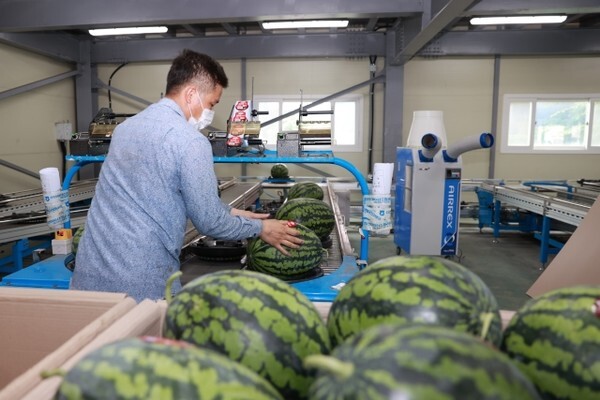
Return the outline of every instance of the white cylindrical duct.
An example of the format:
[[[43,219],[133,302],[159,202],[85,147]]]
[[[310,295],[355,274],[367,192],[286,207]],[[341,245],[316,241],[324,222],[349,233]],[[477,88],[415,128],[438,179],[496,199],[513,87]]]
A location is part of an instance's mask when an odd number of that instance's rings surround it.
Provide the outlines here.
[[[421,110],[419,111],[414,111],[413,118],[407,141],[407,147],[417,148],[421,148],[421,140],[425,134],[434,134],[438,139],[442,148],[447,142],[446,132],[443,119],[443,111],[427,110]]]
[[[490,148],[494,143],[494,137],[489,133],[481,133],[483,134],[466,137],[451,145],[445,150],[445,154],[448,158],[452,160],[456,160],[462,154],[468,151],[480,149],[485,148]]]
[[[436,135],[431,133],[427,133],[422,137],[421,142],[422,147],[421,152],[422,156],[428,160],[432,160],[441,148],[441,142]]]

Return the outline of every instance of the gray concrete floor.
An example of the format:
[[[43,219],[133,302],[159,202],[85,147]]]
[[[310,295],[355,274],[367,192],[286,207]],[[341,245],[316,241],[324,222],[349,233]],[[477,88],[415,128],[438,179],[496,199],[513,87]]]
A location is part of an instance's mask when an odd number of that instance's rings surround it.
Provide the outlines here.
[[[539,241],[534,238],[532,234],[527,234],[515,232],[501,232],[499,239],[495,242],[491,229],[485,229],[480,233],[476,225],[462,224],[459,236],[459,250],[457,256],[454,260],[476,273],[488,286],[497,299],[501,309],[515,310],[522,306],[529,298],[525,293],[542,272],[539,258],[540,250]],[[380,259],[396,255],[396,248],[392,234],[387,237],[371,237],[369,241],[369,264]],[[358,235],[352,232],[350,236],[354,247],[358,249]]]

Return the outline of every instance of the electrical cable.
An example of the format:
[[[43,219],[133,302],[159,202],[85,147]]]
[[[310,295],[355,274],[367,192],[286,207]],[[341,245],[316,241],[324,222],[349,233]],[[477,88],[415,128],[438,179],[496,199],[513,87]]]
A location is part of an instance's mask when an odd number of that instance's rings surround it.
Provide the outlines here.
[[[111,88],[111,83],[112,79],[117,72],[126,65],[129,63],[127,62],[125,62],[118,66],[111,74],[108,81],[108,103],[109,107],[111,110],[112,112],[112,100],[110,86]]]

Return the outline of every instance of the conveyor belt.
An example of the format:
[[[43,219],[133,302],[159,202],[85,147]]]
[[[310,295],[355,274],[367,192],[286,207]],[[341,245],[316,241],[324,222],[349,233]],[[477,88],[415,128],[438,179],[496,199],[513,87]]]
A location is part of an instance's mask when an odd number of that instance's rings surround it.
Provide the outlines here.
[[[0,201],[0,219],[17,214],[23,214],[40,211],[44,211],[44,204],[41,189],[35,189],[26,191],[4,194],[4,199]],[[71,204],[81,201],[90,199],[94,196],[97,180],[87,180],[73,183],[69,190],[69,200]]]
[[[511,187],[500,185],[493,185],[484,183],[479,187],[484,190],[493,194],[495,199],[503,203],[515,206],[525,210],[557,220],[577,227],[590,209],[589,199],[578,199],[577,195],[573,194],[570,200],[561,199],[556,197],[556,191],[553,196],[551,192],[545,193],[535,192],[528,188],[523,188]]]
[[[46,224],[45,219],[44,206],[41,189],[36,189],[20,192],[5,194],[0,202],[0,243],[12,242],[18,240],[52,233],[54,231]],[[69,198],[71,204],[81,201],[91,199],[95,192],[95,188],[97,181],[96,179],[75,182],[69,190]],[[71,206],[71,225],[73,229],[84,224],[87,214],[87,208],[76,209]],[[35,222],[42,219],[42,222]]]

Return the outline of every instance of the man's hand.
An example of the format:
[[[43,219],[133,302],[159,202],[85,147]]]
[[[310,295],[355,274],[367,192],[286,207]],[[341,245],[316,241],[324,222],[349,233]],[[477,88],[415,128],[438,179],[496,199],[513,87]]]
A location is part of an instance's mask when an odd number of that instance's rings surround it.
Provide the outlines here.
[[[262,230],[260,236],[262,240],[278,249],[282,253],[285,255],[289,255],[288,251],[284,248],[299,248],[303,241],[303,240],[297,237],[299,234],[298,230],[294,229],[295,223],[290,221],[270,219],[266,219],[262,221]]]

